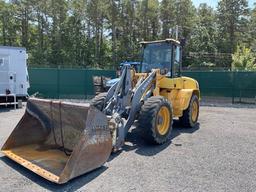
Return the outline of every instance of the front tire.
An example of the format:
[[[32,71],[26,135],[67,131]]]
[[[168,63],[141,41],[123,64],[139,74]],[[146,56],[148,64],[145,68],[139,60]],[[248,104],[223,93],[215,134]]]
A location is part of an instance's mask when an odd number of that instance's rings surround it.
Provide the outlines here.
[[[107,92],[102,92],[104,93],[101,93],[97,95],[92,99],[91,104],[93,106],[98,109],[98,110],[103,111],[104,107],[105,107],[105,103],[107,95]]]
[[[155,144],[162,144],[166,142],[171,139],[170,138],[172,129],[172,107],[169,101],[163,97],[159,96],[153,96],[146,100],[144,104],[141,109],[140,114],[138,121],[138,127],[140,131],[141,129],[142,135],[142,136],[147,142]]]

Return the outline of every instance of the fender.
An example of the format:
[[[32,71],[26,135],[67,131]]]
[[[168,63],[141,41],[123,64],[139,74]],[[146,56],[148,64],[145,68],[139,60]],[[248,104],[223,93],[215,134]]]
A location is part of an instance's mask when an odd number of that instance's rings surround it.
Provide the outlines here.
[[[183,111],[187,109],[189,105],[190,101],[191,98],[193,94],[197,95],[200,100],[200,94],[198,82],[192,78],[186,77],[171,78],[161,77],[158,84],[159,88],[161,89],[160,94],[161,95],[165,97],[172,103],[173,109],[173,113],[174,117],[180,117],[183,115]],[[155,94],[158,95],[158,93]]]

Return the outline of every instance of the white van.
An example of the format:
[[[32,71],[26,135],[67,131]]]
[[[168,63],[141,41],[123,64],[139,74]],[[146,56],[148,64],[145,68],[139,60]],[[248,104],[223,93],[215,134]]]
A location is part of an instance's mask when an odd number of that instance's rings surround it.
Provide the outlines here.
[[[4,96],[9,94],[13,94],[17,97],[28,97],[29,80],[27,68],[27,56],[26,49],[21,47],[0,46],[0,96]]]

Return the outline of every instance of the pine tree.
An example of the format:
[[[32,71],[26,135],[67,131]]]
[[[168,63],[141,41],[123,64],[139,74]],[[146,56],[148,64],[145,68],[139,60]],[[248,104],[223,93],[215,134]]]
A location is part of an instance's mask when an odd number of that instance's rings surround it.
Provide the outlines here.
[[[172,37],[172,33],[171,35],[170,30],[175,28],[176,21],[175,18],[175,0],[164,0],[161,2],[160,15],[160,16],[162,24],[162,38],[168,38]]]
[[[245,26],[247,22],[246,18],[248,15],[248,4],[247,0],[221,0],[218,4],[218,9],[217,7],[218,15],[218,19],[219,37],[220,41],[219,42],[219,48],[224,52],[232,53],[233,52],[235,48],[239,38],[242,34],[246,32],[246,31],[240,29],[245,29]]]
[[[213,53],[217,51],[216,42],[217,37],[217,33],[215,19],[215,13],[213,9],[205,4],[200,4],[197,13],[198,14],[197,19],[196,26],[191,36],[191,41],[190,46],[191,44],[191,49],[195,52],[208,52]]]

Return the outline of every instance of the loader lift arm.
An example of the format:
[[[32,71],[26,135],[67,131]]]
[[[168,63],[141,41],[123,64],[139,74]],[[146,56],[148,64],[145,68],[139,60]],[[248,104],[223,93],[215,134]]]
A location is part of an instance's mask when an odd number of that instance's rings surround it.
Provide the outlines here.
[[[154,84],[152,83],[155,79],[156,75],[156,71],[152,70],[152,72],[148,74],[146,78],[141,77],[136,84],[133,88],[132,85],[131,71],[132,69],[130,65],[124,65],[122,71],[120,79],[115,85],[111,87],[107,94],[105,104],[103,111],[109,118],[111,122],[115,124],[114,130],[118,132],[114,134],[113,142],[113,146],[116,151],[121,148],[124,142],[126,136],[130,128],[134,122],[144,100],[145,100],[152,95],[153,88]]]

